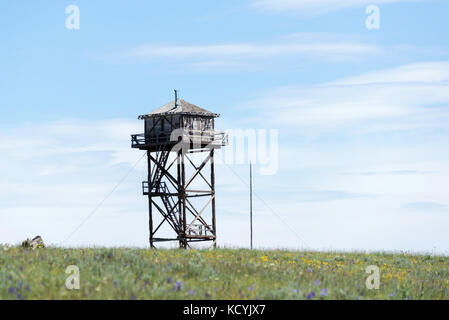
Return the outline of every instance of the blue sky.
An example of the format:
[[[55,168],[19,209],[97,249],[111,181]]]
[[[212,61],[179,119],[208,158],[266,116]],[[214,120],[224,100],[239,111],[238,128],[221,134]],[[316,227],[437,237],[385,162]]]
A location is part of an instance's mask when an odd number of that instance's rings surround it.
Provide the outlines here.
[[[262,175],[256,165],[255,188],[261,199],[255,198],[255,245],[262,247],[281,247],[350,250],[354,249],[375,250],[448,251],[449,204],[447,186],[449,179],[449,136],[447,128],[449,117],[449,47],[447,14],[449,3],[443,0],[401,1],[330,0],[170,1],[72,1],[3,1],[0,5],[0,122],[0,151],[4,155],[0,161],[0,242],[16,243],[38,232],[50,243],[60,244],[108,193],[140,156],[138,151],[129,149],[129,134],[143,131],[137,117],[172,100],[174,88],[180,89],[181,98],[222,115],[217,124],[221,129],[258,128],[279,130],[279,170],[273,175]],[[139,163],[136,169],[95,214],[64,244],[71,245],[147,245],[146,202],[139,189],[144,174],[144,163]],[[248,246],[248,188],[225,165],[217,166],[217,194],[219,244],[231,246]],[[365,7],[376,3],[380,9],[380,30],[367,30]],[[67,30],[65,8],[72,3],[80,8],[80,30]],[[248,166],[236,164],[231,169],[246,180]]]

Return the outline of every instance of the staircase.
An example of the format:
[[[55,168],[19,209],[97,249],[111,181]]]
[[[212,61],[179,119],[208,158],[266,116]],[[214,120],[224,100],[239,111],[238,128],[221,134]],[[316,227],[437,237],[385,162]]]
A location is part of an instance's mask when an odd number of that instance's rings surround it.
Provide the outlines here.
[[[152,189],[156,190],[157,193],[159,189],[159,183],[160,185],[162,177],[164,174],[162,168],[165,168],[166,164],[168,159],[169,153],[168,151],[161,151],[161,153],[159,161],[160,166],[156,166],[156,170],[153,179]]]
[[[157,166],[153,179],[152,192],[160,193],[160,195],[168,216],[167,219],[171,221],[173,225],[178,233],[181,229],[179,218],[179,208],[174,201],[172,196],[170,196],[170,191],[166,183],[161,181],[164,174],[162,168],[165,168],[168,159],[169,153],[168,151],[161,151],[159,162],[161,166]]]
[[[181,229],[180,222],[178,218],[179,216],[179,208],[178,206],[173,199],[173,197],[169,195],[170,191],[167,186],[165,182],[161,182],[159,186],[160,186],[159,191],[161,194],[161,199],[166,209],[167,215],[168,213],[168,218],[173,224],[178,233]]]

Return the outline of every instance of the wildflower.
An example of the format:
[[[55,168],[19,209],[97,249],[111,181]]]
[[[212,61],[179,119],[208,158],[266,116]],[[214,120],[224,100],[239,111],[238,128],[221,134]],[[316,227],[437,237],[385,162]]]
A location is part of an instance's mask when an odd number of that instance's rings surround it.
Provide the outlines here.
[[[8,293],[13,294],[15,292],[15,288],[11,287],[8,288]]]
[[[118,283],[117,281],[113,281],[114,288],[115,287],[117,287]]]
[[[180,282],[176,281],[174,285],[174,290],[180,290],[182,288],[183,282]]]
[[[389,296],[392,297],[394,296],[394,293],[390,293]]]
[[[263,262],[267,262],[268,260],[268,256],[262,256],[261,258]]]
[[[189,290],[189,295],[194,295],[195,293],[195,291],[191,290]]]
[[[312,271],[313,270],[309,268],[308,267],[307,272],[311,273]]]
[[[328,289],[322,289],[320,293],[321,296],[326,297],[328,296]]]
[[[167,283],[171,283],[172,282],[172,278],[170,277],[166,279]]]
[[[27,291],[30,291],[30,286],[28,283],[25,287],[26,292]]]
[[[297,289],[293,289],[293,293],[297,294],[298,292],[298,290]]]
[[[23,271],[23,266],[21,264],[19,267],[20,272],[21,271]]]
[[[205,293],[205,298],[208,299],[210,298],[210,294],[209,293]]]
[[[315,285],[319,286],[320,285],[320,281],[318,280],[316,280],[315,283]]]
[[[110,260],[113,256],[112,252],[111,251],[108,255],[108,257]]]
[[[308,298],[309,300],[313,298],[314,296],[315,298],[315,294],[316,295],[314,291],[310,292],[307,296],[307,300]]]
[[[248,288],[249,291],[252,291],[253,290],[253,286],[251,284]]]

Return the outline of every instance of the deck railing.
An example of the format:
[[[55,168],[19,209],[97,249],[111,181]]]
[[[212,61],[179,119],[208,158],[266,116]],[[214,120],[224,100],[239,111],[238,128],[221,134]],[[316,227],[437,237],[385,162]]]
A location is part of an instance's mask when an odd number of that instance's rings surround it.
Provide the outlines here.
[[[183,130],[178,133],[180,134],[173,135],[173,139],[171,134],[164,134],[148,136],[145,136],[145,134],[135,134],[131,136],[132,147],[140,147],[151,146],[161,144],[165,144],[170,142],[174,142],[183,141],[191,143],[206,144],[218,145],[223,146],[228,144],[228,135],[224,132],[212,131],[190,130]]]

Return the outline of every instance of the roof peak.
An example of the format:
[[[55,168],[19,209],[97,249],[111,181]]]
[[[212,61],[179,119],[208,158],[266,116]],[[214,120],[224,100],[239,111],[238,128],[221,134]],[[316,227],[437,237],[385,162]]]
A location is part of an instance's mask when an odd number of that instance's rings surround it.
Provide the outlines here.
[[[219,114],[211,112],[198,106],[177,97],[177,93],[174,100],[158,108],[147,114],[138,116],[140,120],[141,119],[162,115],[169,114],[185,114],[205,116],[215,117],[219,117]]]

